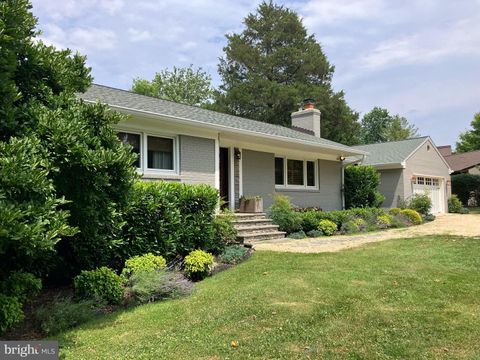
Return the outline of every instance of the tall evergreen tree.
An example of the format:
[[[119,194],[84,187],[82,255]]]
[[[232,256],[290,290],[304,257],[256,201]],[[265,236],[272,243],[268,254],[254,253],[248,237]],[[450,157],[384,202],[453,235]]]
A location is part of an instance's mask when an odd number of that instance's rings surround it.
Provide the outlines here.
[[[290,113],[297,110],[302,100],[311,97],[317,101],[317,107],[322,111],[322,137],[350,145],[358,142],[356,135],[359,129],[358,116],[346,103],[343,92],[335,92],[331,85],[334,68],[328,61],[320,45],[313,35],[309,35],[298,15],[290,9],[268,2],[262,2],[255,13],[251,13],[244,19],[245,29],[239,34],[226,35],[228,42],[224,50],[225,54],[220,60],[219,71],[222,81],[216,100],[215,108],[232,114],[280,125],[291,126]]]
[[[480,111],[474,115],[474,118],[471,123],[472,129],[463,133],[459,135],[459,140],[456,145],[456,151],[462,153],[471,151],[480,150]]]

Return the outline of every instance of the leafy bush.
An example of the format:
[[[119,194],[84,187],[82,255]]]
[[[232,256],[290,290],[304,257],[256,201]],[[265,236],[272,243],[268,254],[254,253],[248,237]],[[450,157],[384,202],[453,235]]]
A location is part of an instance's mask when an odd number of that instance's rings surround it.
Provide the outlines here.
[[[423,215],[427,215],[430,211],[432,206],[432,202],[430,196],[426,193],[417,193],[412,196],[409,202],[408,207],[408,208],[412,209],[416,211],[420,214]]]
[[[0,283],[0,293],[9,296],[15,297],[22,303],[29,299],[30,299],[37,295],[40,291],[42,287],[42,283],[40,279],[36,278],[33,274],[22,272],[12,272],[7,279]]]
[[[177,255],[184,256],[195,249],[201,249],[214,251],[219,248],[222,239],[215,239],[214,220],[218,198],[218,191],[206,185],[190,185],[172,182],[157,181],[159,182],[137,182],[130,195],[124,218],[126,222],[123,233],[125,244],[119,249],[118,258],[123,259],[151,252],[161,254],[169,260]]]
[[[195,285],[179,272],[168,271],[162,270],[163,271],[149,272],[143,272],[132,276],[131,281],[131,287],[126,289],[126,293],[137,302],[144,303],[170,298],[176,298],[186,296],[192,293]]]
[[[457,195],[459,199],[463,204],[465,206],[467,206],[472,193],[475,199],[477,204],[480,204],[480,175],[468,174],[451,175],[452,193]]]
[[[23,320],[24,316],[21,303],[16,297],[8,296],[0,294],[0,334],[4,332],[19,322]]]
[[[294,232],[289,234],[287,237],[293,239],[303,239],[307,237],[307,236],[303,230],[299,230],[301,231]]]
[[[126,260],[124,268],[122,271],[122,276],[128,278],[133,275],[142,272],[152,272],[163,269],[166,265],[165,259],[161,256],[157,256],[151,253],[147,253],[147,254],[139,256],[135,256],[127,260]]]
[[[315,238],[323,236],[323,232],[319,230],[315,229],[313,230],[309,230],[311,231],[307,232],[307,236],[313,238]]]
[[[321,220],[318,225],[318,230],[322,231],[323,234],[327,236],[330,236],[334,234],[337,230],[337,226],[335,222],[325,219],[326,220]]]
[[[268,215],[272,220],[275,224],[279,225],[279,230],[287,232],[289,234],[298,231],[302,229],[302,218],[300,213],[296,212],[289,199],[287,196],[279,195],[278,194],[273,196],[273,204],[269,207],[268,211]]]
[[[413,225],[418,225],[422,223],[422,218],[420,214],[416,211],[412,209],[403,209],[401,212],[401,214],[405,215]]]
[[[51,336],[65,331],[91,320],[97,315],[98,311],[95,300],[83,300],[76,302],[72,301],[71,298],[64,298],[62,299],[57,299],[52,305],[40,307],[35,313],[35,317],[44,335]]]
[[[345,201],[347,209],[353,208],[374,207],[380,207],[384,200],[384,198],[377,190],[380,183],[380,174],[373,166],[360,166],[348,166],[345,170]]]
[[[102,302],[106,302],[110,304],[116,304],[121,301],[123,293],[122,282],[122,278],[111,269],[107,267],[101,267],[97,269],[88,271],[83,271],[74,278],[75,293],[77,297],[85,299],[91,299],[100,303]]]
[[[453,194],[448,200],[448,209],[449,213],[459,213],[461,209],[463,206],[457,195]]]
[[[215,216],[213,223],[213,235],[215,242],[219,245],[217,250],[220,251],[227,245],[235,243],[237,239],[237,232],[233,225],[234,215],[229,212],[225,212],[220,216]]]
[[[185,257],[184,262],[184,269],[186,274],[190,279],[195,280],[201,280],[207,276],[214,261],[213,255],[209,253],[202,250],[195,250]]]
[[[232,245],[234,246],[230,246],[226,247],[220,256],[220,261],[227,264],[236,264],[240,262],[244,257],[248,250],[248,249],[243,246],[237,245]]]
[[[68,219],[69,213],[62,208],[66,203],[57,193],[49,176],[54,170],[52,163],[47,159],[48,154],[38,139],[30,136],[19,139],[13,137],[7,142],[0,142],[0,278],[6,278],[11,271],[22,271],[31,272],[38,275],[46,275],[51,265],[51,260],[55,253],[55,246],[61,238],[71,236],[76,230],[68,225]],[[2,127],[0,123],[0,135]]]
[[[309,232],[317,229],[318,225],[319,220],[320,222],[321,213],[320,211],[312,210],[306,210],[308,211],[300,212],[300,216],[302,221],[302,225],[301,226],[304,232]]]
[[[459,212],[459,214],[469,214],[470,212],[468,208],[462,207]]]
[[[400,214],[402,209],[400,208],[392,208],[388,210],[388,213],[393,216]]]
[[[377,226],[381,229],[385,229],[391,226],[392,220],[391,216],[387,214],[383,215],[382,215],[377,218]]]
[[[436,216],[432,214],[428,214],[423,217],[424,221],[430,222],[435,220],[436,218]]]

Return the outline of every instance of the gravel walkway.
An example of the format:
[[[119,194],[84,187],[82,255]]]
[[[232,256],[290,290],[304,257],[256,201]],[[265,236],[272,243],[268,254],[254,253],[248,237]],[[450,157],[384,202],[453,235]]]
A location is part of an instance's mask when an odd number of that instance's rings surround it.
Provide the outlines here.
[[[421,225],[408,228],[397,229],[354,235],[343,235],[328,237],[297,239],[259,240],[252,243],[256,250],[266,250],[286,252],[311,253],[332,252],[359,246],[368,243],[400,238],[407,238],[431,235],[442,235],[446,234],[464,236],[480,236],[480,214],[474,214],[460,215],[458,214],[446,214],[439,215],[435,221]]]

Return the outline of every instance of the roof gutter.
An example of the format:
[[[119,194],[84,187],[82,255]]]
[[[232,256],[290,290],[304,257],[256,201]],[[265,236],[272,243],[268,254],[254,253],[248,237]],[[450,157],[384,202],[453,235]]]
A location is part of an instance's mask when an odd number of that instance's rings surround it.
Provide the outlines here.
[[[292,143],[305,145],[334,150],[346,153],[362,155],[365,155],[369,153],[360,150],[356,150],[348,147],[344,147],[326,144],[320,144],[310,141],[293,139],[288,137],[273,135],[262,134],[254,131],[239,129],[223,125],[213,125],[202,121],[190,119],[147,111],[134,109],[122,106],[121,106],[104,103],[112,108],[122,110],[134,114],[147,115],[154,118],[162,117],[174,120],[181,123],[188,124],[194,123],[205,128],[217,130],[228,130],[247,135],[260,137],[268,139],[280,140]],[[95,104],[97,101],[82,99],[85,102]]]

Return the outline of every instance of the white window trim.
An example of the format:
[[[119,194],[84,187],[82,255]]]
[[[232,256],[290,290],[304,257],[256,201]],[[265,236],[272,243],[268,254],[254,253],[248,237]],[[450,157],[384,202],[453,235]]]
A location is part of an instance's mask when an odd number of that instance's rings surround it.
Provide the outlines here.
[[[283,158],[283,163],[284,185],[279,185],[275,184],[275,188],[278,189],[307,190],[319,190],[318,171],[318,159],[293,158],[281,155],[275,155],[275,158]],[[288,184],[288,175],[287,166],[288,160],[303,161],[303,175],[304,185],[292,185]],[[307,186],[307,162],[314,162],[314,166],[315,186]]]
[[[179,175],[179,159],[180,161],[179,152],[179,145],[178,136],[152,132],[143,132],[133,131],[126,129],[118,129],[117,131],[131,134],[140,135],[140,167],[136,169],[138,173],[148,175]],[[148,136],[155,137],[165,138],[173,140],[173,170],[165,169],[158,169],[148,168]]]

